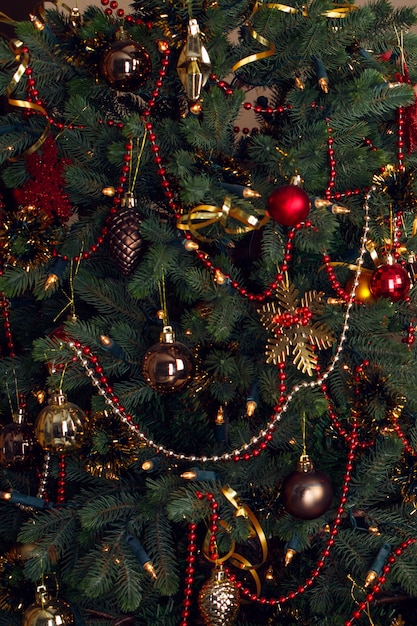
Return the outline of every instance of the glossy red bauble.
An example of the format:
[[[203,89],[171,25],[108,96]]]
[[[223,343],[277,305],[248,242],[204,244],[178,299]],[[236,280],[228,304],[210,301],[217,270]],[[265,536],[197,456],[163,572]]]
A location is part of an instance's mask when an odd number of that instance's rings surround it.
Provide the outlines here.
[[[319,517],[325,513],[329,508],[332,502],[333,494],[333,489],[329,479],[324,473],[315,470],[309,471],[304,471],[296,470],[287,476],[282,486],[281,495],[281,501],[287,512],[297,518],[304,520],[311,520]]]
[[[379,298],[382,297],[387,298],[393,302],[396,302],[404,298],[408,293],[411,284],[409,276],[406,270],[400,264],[386,264],[378,267],[373,273],[370,282],[370,291],[375,298]]]
[[[270,196],[268,200],[268,212],[275,221],[284,226],[294,226],[298,223],[303,221],[307,218],[310,208],[310,200],[308,195],[300,186],[289,184],[277,188]]]

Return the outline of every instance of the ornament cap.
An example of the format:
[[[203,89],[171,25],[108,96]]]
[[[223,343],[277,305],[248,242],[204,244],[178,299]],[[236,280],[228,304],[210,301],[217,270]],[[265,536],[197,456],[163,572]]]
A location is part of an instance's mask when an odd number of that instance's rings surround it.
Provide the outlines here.
[[[217,565],[213,570],[212,576],[213,574],[213,580],[216,582],[222,582],[226,580],[226,573],[222,564]]]
[[[51,391],[50,396],[49,403],[54,405],[63,406],[67,401],[67,397],[65,393],[60,389],[60,390]]]
[[[314,465],[310,458],[308,454],[302,454],[300,457],[298,464],[298,471],[307,473],[308,472],[312,472],[314,469]]]
[[[23,407],[19,407],[17,411],[13,413],[13,422],[17,424],[22,425],[25,421],[25,410]]]
[[[161,343],[164,343],[171,344],[175,342],[175,336],[173,330],[171,326],[168,325],[163,327],[162,334],[161,332],[160,339]]]
[[[130,34],[126,32],[123,26],[120,26],[116,32],[115,37],[117,41],[122,41],[131,39],[130,38]]]
[[[303,182],[302,178],[300,174],[294,174],[291,178],[289,182],[289,184],[302,187]]]
[[[36,601],[39,605],[43,607],[44,606],[49,602],[51,598],[49,593],[48,592],[46,585],[42,584],[41,584],[37,586],[36,591]]]
[[[135,208],[137,205],[137,200],[134,195],[133,192],[126,192],[122,198],[121,201],[121,205],[122,207]]]

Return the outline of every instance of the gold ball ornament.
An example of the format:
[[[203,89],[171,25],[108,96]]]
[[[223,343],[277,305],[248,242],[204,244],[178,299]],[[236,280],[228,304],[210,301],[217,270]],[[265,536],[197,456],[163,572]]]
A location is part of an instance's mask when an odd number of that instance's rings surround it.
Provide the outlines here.
[[[372,275],[373,271],[366,269],[362,269],[358,279],[358,284],[355,289],[354,295],[356,300],[358,300],[363,303],[368,303],[375,302],[375,299],[370,289],[370,282]],[[354,287],[355,275],[348,280],[345,287],[345,290],[349,295]]]
[[[48,599],[50,600],[43,601],[42,604],[34,603],[27,608],[23,616],[22,626],[70,626],[76,623],[70,607],[66,602],[58,599]]]
[[[60,391],[56,391],[52,393],[47,406],[43,408],[37,416],[34,429],[36,437],[43,449],[54,453],[63,454],[73,451],[80,447],[83,442],[85,425],[87,419],[85,413],[76,405],[68,401],[66,395]]]
[[[235,623],[239,610],[240,603],[239,598],[239,592],[236,586],[227,576],[223,568],[220,566],[214,568],[210,579],[201,588],[198,598],[198,604],[204,623],[208,626],[231,626]]]

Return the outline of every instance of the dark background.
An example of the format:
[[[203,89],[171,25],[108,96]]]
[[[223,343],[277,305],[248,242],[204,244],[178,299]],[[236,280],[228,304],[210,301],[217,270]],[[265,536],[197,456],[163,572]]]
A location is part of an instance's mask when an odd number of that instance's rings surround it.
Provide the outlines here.
[[[37,0],[0,0],[0,11],[1,11],[10,17],[17,20],[22,20],[27,19],[30,12],[34,13],[33,12],[37,5]],[[0,25],[3,27],[3,24]]]

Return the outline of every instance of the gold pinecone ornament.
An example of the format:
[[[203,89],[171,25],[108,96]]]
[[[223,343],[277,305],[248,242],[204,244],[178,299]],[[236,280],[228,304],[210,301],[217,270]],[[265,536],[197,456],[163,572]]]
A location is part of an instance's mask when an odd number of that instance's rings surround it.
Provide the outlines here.
[[[240,606],[238,589],[235,585],[228,577],[222,566],[217,566],[213,569],[211,577],[201,588],[198,599],[198,605],[203,619],[206,626],[232,626],[235,622]]]

